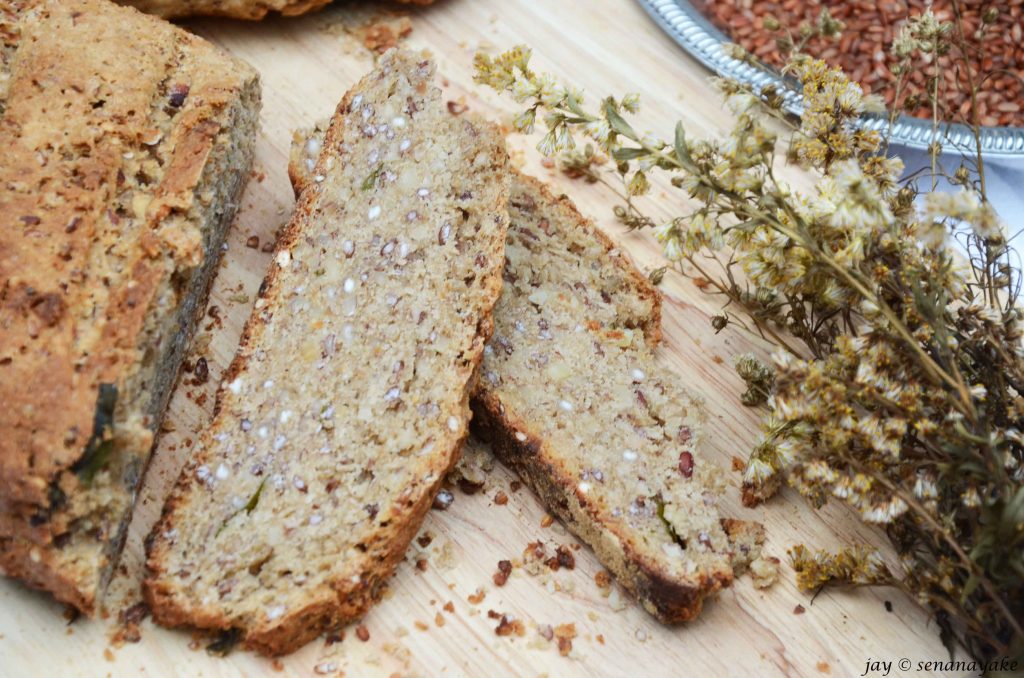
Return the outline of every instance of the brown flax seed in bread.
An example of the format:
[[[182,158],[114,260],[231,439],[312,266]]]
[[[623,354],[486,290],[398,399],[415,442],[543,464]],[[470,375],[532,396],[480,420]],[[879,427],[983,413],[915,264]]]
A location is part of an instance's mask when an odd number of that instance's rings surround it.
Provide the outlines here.
[[[252,161],[260,99],[257,73],[198,38],[159,20],[101,0],[0,1],[0,135],[5,141],[0,163],[0,210],[9,220],[0,231],[0,485],[0,570],[46,590],[85,613],[93,613],[120,548],[135,494],[197,313],[201,308]]]
[[[290,652],[322,631],[360,616],[379,595],[423,519],[468,430],[470,382],[491,331],[490,312],[499,294],[507,222],[508,162],[498,130],[471,117],[450,118],[433,81],[434,65],[418,55],[391,51],[345,96],[327,133],[311,187],[303,195],[275,253],[273,265],[218,398],[218,414],[182,475],[149,542],[145,594],[158,623],[237,631],[245,645],[269,655]]]

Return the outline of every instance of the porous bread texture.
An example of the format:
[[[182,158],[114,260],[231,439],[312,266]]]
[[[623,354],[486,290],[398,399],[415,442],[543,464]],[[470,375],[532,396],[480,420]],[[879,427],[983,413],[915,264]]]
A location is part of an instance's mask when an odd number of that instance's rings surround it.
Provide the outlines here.
[[[764,537],[760,525],[720,519],[715,503],[721,489],[717,468],[700,453],[701,405],[655,359],[651,350],[660,338],[660,301],[658,293],[606,236],[581,216],[566,197],[555,197],[537,180],[518,174],[513,176],[503,293],[494,311],[495,333],[488,345],[473,402],[475,435],[490,441],[497,456],[521,475],[551,510],[596,551],[602,561],[654,616],[668,624],[692,619],[700,612],[703,599],[732,582],[732,564],[744,565]],[[294,135],[289,173],[297,193],[312,181],[310,155],[318,152],[323,124]]]
[[[168,18],[179,18],[191,16],[219,16],[250,20],[261,20],[269,13],[278,13],[283,16],[296,16],[319,9],[332,0],[116,0],[124,4],[131,5],[145,12]],[[430,5],[434,0],[396,0],[402,4]]]
[[[473,117],[451,118],[433,82],[434,65],[421,56],[392,50],[344,98],[327,133],[310,189],[303,194],[279,244],[239,351],[219,393],[217,415],[180,478],[150,539],[144,591],[157,623],[234,630],[246,646],[270,656],[290,652],[324,631],[362,615],[379,595],[425,516],[467,433],[471,382],[492,328],[490,314],[500,292],[504,242],[507,228],[508,160],[498,129]]]
[[[0,433],[0,570],[46,590],[85,613],[93,613],[120,551],[135,494],[197,315],[202,306],[251,165],[260,104],[259,80],[256,72],[197,37],[158,20],[101,0],[2,1],[0,25],[4,43],[0,82],[0,134],[6,141],[0,164],[0,210],[12,220],[0,233]]]

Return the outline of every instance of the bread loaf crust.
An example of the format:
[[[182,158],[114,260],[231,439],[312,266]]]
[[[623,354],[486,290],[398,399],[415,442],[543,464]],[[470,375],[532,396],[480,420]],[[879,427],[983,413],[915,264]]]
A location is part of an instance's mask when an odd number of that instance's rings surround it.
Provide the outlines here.
[[[257,73],[199,38],[138,12],[99,0],[3,2],[0,31],[6,38],[0,92],[0,126],[12,141],[0,162],[0,204],[21,226],[0,232],[0,397],[0,541],[0,568],[91,614],[122,543],[133,500],[196,317],[200,312],[251,164],[260,98]],[[104,416],[99,418],[101,384],[116,396]],[[89,454],[107,443],[107,460]],[[135,36],[124,53],[125,35]],[[93,430],[102,418],[106,432]]]

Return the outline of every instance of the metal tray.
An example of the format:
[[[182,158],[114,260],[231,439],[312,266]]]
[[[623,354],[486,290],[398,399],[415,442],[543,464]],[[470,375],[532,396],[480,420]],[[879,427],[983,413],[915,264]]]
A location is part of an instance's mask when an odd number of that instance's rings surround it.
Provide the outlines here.
[[[758,69],[730,57],[723,48],[723,44],[730,42],[729,38],[713,25],[687,0],[638,0],[655,22],[692,56],[720,76],[731,78],[757,88],[771,84],[784,96],[784,109],[795,115],[802,113],[802,99],[797,85],[772,71]],[[860,123],[865,127],[889,134],[890,143],[918,149],[926,149],[932,141],[932,126],[930,121],[901,115],[891,127],[888,119],[880,116],[865,115]],[[981,147],[985,156],[1024,156],[1024,128],[1012,127],[982,127],[981,132]],[[946,148],[955,148],[971,154],[976,151],[973,133],[969,127],[955,123],[943,123],[937,131],[938,139]]]

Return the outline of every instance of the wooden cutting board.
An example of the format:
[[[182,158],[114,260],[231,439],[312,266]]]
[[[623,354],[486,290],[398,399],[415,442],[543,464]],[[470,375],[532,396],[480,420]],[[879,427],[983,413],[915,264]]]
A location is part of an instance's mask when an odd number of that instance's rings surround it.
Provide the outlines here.
[[[586,546],[574,552],[576,568],[534,576],[517,567],[503,588],[491,583],[499,560],[520,558],[527,543],[577,544],[557,522],[545,528],[544,509],[527,489],[512,490],[513,476],[497,464],[485,489],[471,496],[454,489],[456,501],[447,512],[432,511],[423,530],[433,538],[425,548],[415,543],[394,579],[388,597],[364,618],[370,639],[362,641],[350,626],[343,641],[328,646],[322,639],[275,663],[238,650],[224,659],[207,655],[205,641],[143,623],[140,643],[111,644],[117,611],[136,600],[143,537],[158,514],[164,493],[209,415],[220,373],[230,360],[270,255],[246,244],[255,235],[263,246],[287,220],[293,201],[285,170],[292,130],[329,114],[345,90],[372,66],[372,56],[348,30],[381,11],[345,1],[310,17],[262,22],[196,21],[187,26],[253,64],[262,73],[264,105],[254,178],[247,189],[191,360],[206,359],[211,378],[203,385],[182,374],[131,532],[122,575],[115,582],[109,620],[65,622],[60,605],[11,581],[0,580],[0,675],[254,675],[279,671],[287,675],[512,675],[863,675],[868,661],[895,661],[941,659],[946,656],[927,614],[896,590],[828,591],[813,599],[796,589],[785,551],[796,542],[824,548],[858,541],[885,542],[839,506],[814,513],[791,489],[756,511],[739,507],[739,473],[729,470],[734,458],[744,458],[756,438],[759,413],[738,404],[742,386],[730,365],[734,355],[751,350],[767,356],[767,346],[731,329],[715,335],[708,321],[720,303],[674,272],[665,277],[663,365],[706,399],[710,422],[707,451],[731,478],[725,510],[733,516],[763,521],[768,531],[767,552],[784,561],[780,582],[768,590],[756,590],[745,577],[709,604],[699,620],[677,629],[659,626],[616,586],[606,598],[593,579],[602,568]],[[586,89],[592,106],[604,95],[639,91],[644,105],[636,126],[669,138],[678,118],[693,137],[723,133],[729,122],[704,70],[663,35],[633,0],[546,1],[532,0],[440,0],[436,6],[411,11],[410,46],[430,49],[437,58],[448,98],[508,123],[516,104],[471,84],[473,53],[527,43],[535,49],[535,65]],[[571,180],[542,165],[530,139],[513,134],[508,141],[516,163],[567,193],[622,246],[645,272],[661,264],[659,249],[647,233],[626,233],[611,216],[615,199],[608,188]],[[573,623],[577,632],[568,657],[539,635],[538,626]],[[513,615],[525,623],[525,637],[496,635],[491,611]],[[668,214],[677,192],[661,182],[647,207],[654,216]],[[500,491],[509,498],[504,505],[494,499]],[[483,601],[469,602],[479,588]]]

